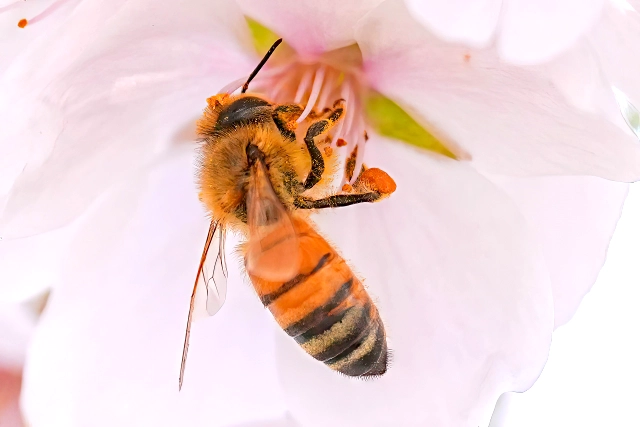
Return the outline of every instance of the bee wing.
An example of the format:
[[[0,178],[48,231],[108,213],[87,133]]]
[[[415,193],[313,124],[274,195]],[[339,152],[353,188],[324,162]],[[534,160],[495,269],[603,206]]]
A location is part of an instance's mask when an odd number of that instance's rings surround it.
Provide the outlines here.
[[[212,221],[207,238],[201,259],[196,280],[195,287],[198,293],[204,292],[206,310],[208,315],[212,316],[218,312],[223,305],[226,299],[228,273],[226,263],[224,244],[226,236],[225,230],[216,222]],[[196,297],[196,305],[199,305],[198,294]],[[214,249],[210,251],[212,245]]]
[[[226,300],[227,278],[228,274],[226,264],[224,245],[226,235],[224,229],[220,226],[219,222],[214,220],[211,223],[201,258],[191,297],[182,356],[179,383],[179,389],[181,389],[183,381],[189,344],[191,325],[194,316],[194,312],[198,306],[202,305],[200,301],[204,296],[206,310],[209,315],[213,315],[218,312]]]
[[[268,177],[265,166],[261,161],[257,161],[252,165],[247,197],[247,220],[249,228],[249,236],[245,261],[247,272],[268,281],[288,281],[298,273],[300,261],[300,248],[296,232],[291,217],[276,194]]]

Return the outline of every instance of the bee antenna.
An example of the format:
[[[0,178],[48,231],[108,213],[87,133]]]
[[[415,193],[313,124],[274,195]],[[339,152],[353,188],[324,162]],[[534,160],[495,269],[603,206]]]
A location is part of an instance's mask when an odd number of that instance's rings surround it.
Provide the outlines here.
[[[257,74],[265,64],[270,57],[278,46],[282,41],[282,37],[281,39],[276,40],[260,62],[250,75],[247,80],[242,87],[241,93],[245,93],[248,89],[249,83],[254,79]]]

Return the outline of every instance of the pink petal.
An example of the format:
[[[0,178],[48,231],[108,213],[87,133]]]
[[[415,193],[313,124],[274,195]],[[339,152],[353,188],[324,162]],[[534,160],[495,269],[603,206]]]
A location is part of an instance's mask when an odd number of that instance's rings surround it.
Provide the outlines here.
[[[238,0],[237,2],[246,14],[272,30],[303,55],[309,55],[320,54],[326,51],[349,45],[355,43],[354,30],[359,19],[383,1],[381,0],[362,0],[355,2],[350,2],[330,0],[321,1],[305,0],[282,0],[262,1]]]
[[[243,50],[249,42],[244,19],[232,3],[220,1],[194,1],[187,5],[172,3],[159,7],[148,1],[127,2],[94,34],[92,28],[85,28],[78,11],[74,16],[93,39],[91,44],[65,72],[64,78],[56,77],[43,92],[36,92],[18,105],[15,115],[24,117],[18,124],[8,123],[10,137],[0,149],[10,153],[9,164],[19,166],[20,175],[16,178],[0,224],[4,237],[29,235],[62,225],[78,215],[103,191],[111,184],[152,159],[169,145],[184,138],[180,132],[191,127],[205,105],[205,99],[230,80],[246,73],[255,64]],[[46,111],[56,111],[64,120],[52,135],[48,133],[54,120],[28,120],[32,105],[39,105],[46,100]],[[11,141],[21,140],[37,154],[31,157],[26,149],[16,152]],[[34,127],[48,137],[43,141],[32,136]],[[23,89],[33,76],[29,75],[29,80],[18,82],[17,87]],[[14,96],[20,96],[19,90],[13,90]],[[84,31],[75,31],[81,37]],[[52,50],[58,47],[54,40]]]
[[[20,412],[19,402],[21,383],[21,376],[19,372],[14,372],[5,370],[0,366],[0,424],[4,427],[22,427],[24,426]]]
[[[555,312],[555,328],[559,327],[571,319],[585,294],[590,290],[605,260],[610,239],[613,234],[627,194],[628,184],[613,182],[594,177],[542,177],[520,178],[495,176],[490,178],[515,201],[531,225],[538,238],[544,252],[552,283]]]
[[[146,173],[111,191],[84,224],[84,229],[72,248],[63,284],[54,293],[40,323],[29,352],[25,374],[23,404],[26,418],[32,427],[59,425],[96,426],[218,426],[279,417],[286,411],[278,390],[271,331],[273,323],[252,290],[240,276],[237,259],[229,254],[230,282],[227,303],[216,317],[194,324],[184,387],[178,393],[178,375],[190,293],[208,226],[193,180],[193,152],[182,147]],[[130,186],[141,182],[147,185],[146,191],[130,191]]]
[[[375,137],[368,141],[367,163],[388,171],[398,185],[397,192],[378,204],[357,206],[333,211],[317,217],[320,227],[362,276],[379,309],[386,326],[393,358],[390,370],[381,378],[365,381],[340,376],[309,357],[283,332],[278,333],[278,365],[282,382],[293,417],[306,427],[336,425],[429,425],[436,426],[487,425],[497,398],[505,390],[524,390],[531,386],[545,363],[553,325],[553,314],[551,290],[545,266],[524,220],[512,201],[468,165],[442,157],[429,155],[404,145]]]
[[[605,9],[605,13],[588,38],[595,49],[605,72],[612,84],[622,90],[631,100],[635,105],[640,105],[640,83],[637,77],[637,73],[640,68],[640,58],[636,54],[640,37],[640,2],[634,0],[630,3],[634,8],[620,8],[617,3],[610,2]]]
[[[492,50],[473,51],[460,46],[443,43],[429,34],[405,12],[401,15],[396,12],[401,5],[396,0],[383,4],[363,20],[357,38],[365,56],[367,72],[372,85],[407,108],[433,132],[451,145],[459,145],[471,155],[474,166],[483,171],[512,175],[594,175],[614,180],[629,181],[640,179],[640,147],[635,136],[599,116],[579,111],[569,104],[544,74],[531,69],[519,68],[503,64]]]
[[[479,1],[457,0],[444,2],[436,0],[406,0],[407,6],[415,18],[428,28],[439,37],[450,42],[458,42],[477,47],[485,47],[492,41],[500,15],[503,0],[485,0]]]
[[[535,1],[523,0],[505,0],[503,9],[497,46],[500,54],[507,61],[518,64],[529,64],[543,62],[567,49],[592,28],[601,16],[605,0],[539,0]]]

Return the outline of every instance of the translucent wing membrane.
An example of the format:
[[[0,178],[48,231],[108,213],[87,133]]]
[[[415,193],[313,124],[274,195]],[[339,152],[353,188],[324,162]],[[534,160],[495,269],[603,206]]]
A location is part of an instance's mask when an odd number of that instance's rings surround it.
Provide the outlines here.
[[[226,235],[225,231],[217,221],[212,221],[209,230],[201,258],[191,297],[186,329],[180,370],[179,387],[181,389],[183,382],[190,337],[191,325],[194,316],[194,312],[201,303],[198,296],[203,295],[206,299],[205,305],[206,311],[209,315],[213,315],[218,312],[224,303],[226,298],[227,282],[227,271],[224,244]]]
[[[205,305],[207,313],[211,316],[217,313],[225,302],[227,287],[227,279],[228,275],[225,254],[224,245],[226,234],[224,229],[218,227],[214,232],[209,246],[214,246],[214,250],[209,253],[209,248],[206,244],[203,254],[204,261],[200,268],[196,286],[204,289],[206,294],[206,300]],[[209,234],[211,236],[211,227]],[[195,303],[198,304],[197,298]]]
[[[299,266],[301,258],[299,242],[291,218],[273,189],[265,167],[262,161],[256,161],[251,170],[251,177],[247,197],[247,211],[249,231],[249,237],[245,262],[245,267],[250,274],[268,281],[287,281],[293,278],[299,271]]]

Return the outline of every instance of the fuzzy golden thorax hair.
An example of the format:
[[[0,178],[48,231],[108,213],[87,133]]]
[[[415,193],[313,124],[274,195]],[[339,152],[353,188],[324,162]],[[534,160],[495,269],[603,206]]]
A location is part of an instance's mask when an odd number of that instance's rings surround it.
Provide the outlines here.
[[[301,182],[310,165],[309,157],[304,147],[294,141],[286,140],[280,133],[274,122],[269,122],[258,124],[250,124],[238,127],[227,132],[203,134],[204,144],[201,151],[199,171],[200,198],[210,210],[214,218],[220,220],[222,224],[238,231],[246,233],[246,198],[250,172],[246,151],[248,144],[255,144],[265,154],[265,163],[272,186],[279,199],[288,210],[293,211],[293,200],[303,189]]]

